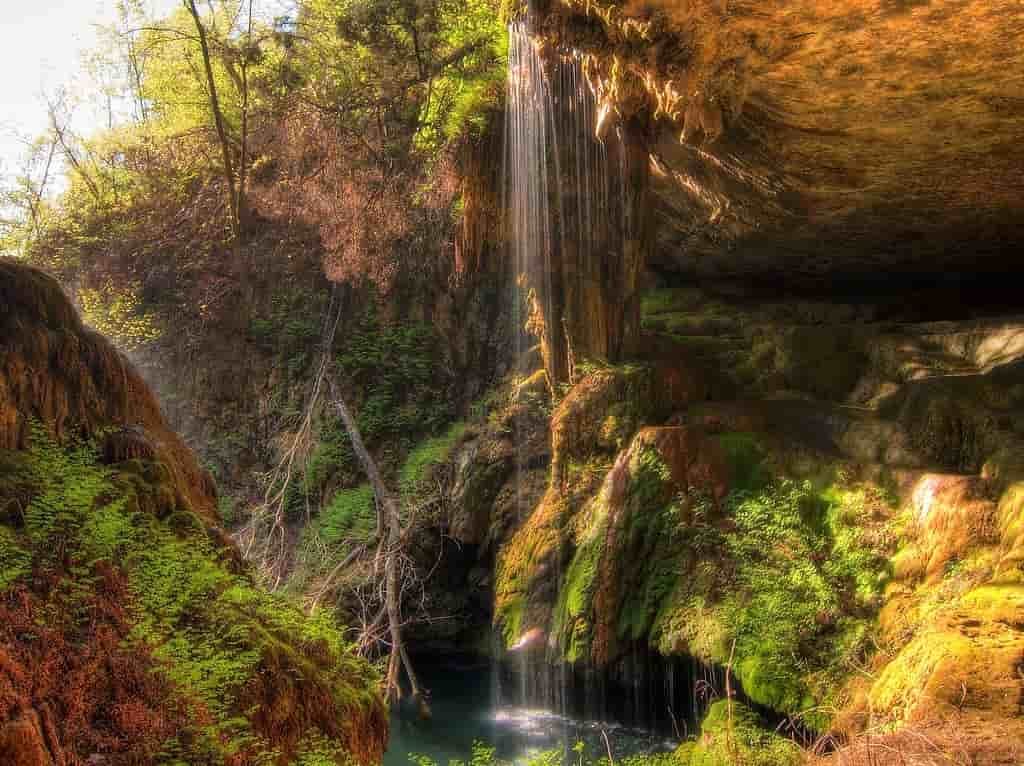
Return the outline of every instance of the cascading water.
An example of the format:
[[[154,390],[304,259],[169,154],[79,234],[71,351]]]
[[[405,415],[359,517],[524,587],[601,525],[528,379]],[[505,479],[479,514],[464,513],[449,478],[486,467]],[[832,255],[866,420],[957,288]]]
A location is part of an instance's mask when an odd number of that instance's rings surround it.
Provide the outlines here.
[[[575,376],[574,364],[587,355],[609,359],[620,355],[626,320],[618,307],[636,279],[639,257],[633,210],[638,203],[623,129],[606,130],[604,138],[597,138],[599,103],[584,70],[584,56],[574,51],[542,55],[525,21],[515,21],[509,27],[509,64],[505,140],[506,208],[509,212],[512,258],[521,287],[527,290],[535,328],[540,326],[547,370],[554,382],[571,382]]]
[[[598,139],[599,103],[584,70],[585,60],[578,52],[542,51],[529,33],[529,20],[518,20],[509,26],[509,69],[505,134],[505,207],[509,215],[511,253],[516,275],[516,356],[520,359],[528,341],[524,326],[540,331],[548,375],[556,382],[573,381],[575,367],[583,353],[612,358],[615,334],[622,332],[600,311],[588,316],[588,307],[614,305],[622,291],[619,269],[628,272],[636,256],[635,205],[623,128],[608,130]],[[676,700],[678,691],[667,682],[678,674],[692,688],[701,670],[682,661],[654,659],[645,652],[629,655],[622,674],[568,667],[561,648],[549,643],[546,652],[513,652],[512,671],[505,684],[495,683],[506,695],[500,702],[547,709],[567,720],[573,716],[596,721],[614,720],[656,724],[655,728],[670,729],[661,718],[674,718],[673,707],[684,707],[683,719],[692,719],[695,706]],[[533,510],[520,488],[519,521],[523,522]],[[561,556],[553,557],[558,591],[562,588]],[[514,699],[507,699],[509,689],[518,691]],[[665,687],[652,691],[651,684]]]
[[[547,372],[553,383],[575,382],[575,366],[587,356],[612,359],[623,351],[616,345],[626,333],[629,312],[606,309],[627,303],[640,261],[642,179],[648,159],[622,125],[612,126],[586,74],[586,60],[579,52],[546,50],[530,35],[528,18],[511,23],[505,142],[505,206],[509,214],[511,250],[517,278],[516,355],[520,358],[528,341],[524,326],[540,331]],[[562,649],[550,639],[544,651],[516,651],[504,682],[502,703],[548,709],[568,720],[619,721],[684,737],[691,733],[715,690],[723,688],[724,672],[687,658],[664,658],[638,645],[610,668],[566,665]],[[552,557],[557,593],[562,589],[561,555]],[[534,511],[520,490],[519,523]]]
[[[628,304],[637,284],[643,226],[640,216],[648,157],[625,125],[609,127],[586,75],[586,59],[577,52],[542,50],[529,34],[529,20],[519,20],[509,28],[509,71],[504,146],[503,208],[506,212],[512,264],[515,270],[514,333],[517,365],[540,334],[545,368],[553,386],[573,382],[584,359],[621,359],[629,321]],[[563,649],[533,625],[522,625],[521,651],[506,652],[504,636],[495,634],[491,657],[505,657],[487,668],[468,660],[465,665],[425,666],[423,681],[432,691],[433,721],[426,722],[396,709],[386,766],[400,766],[408,752],[420,752],[443,764],[451,758],[464,758],[476,738],[494,744],[501,755],[515,761],[538,748],[563,747],[567,764],[579,758],[568,750],[577,740],[586,741],[590,755],[604,754],[606,743],[616,757],[672,746],[663,736],[687,737],[706,704],[703,690],[722,686],[718,671],[686,658],[663,658],[639,646],[609,667],[566,664]],[[527,480],[531,450],[517,444],[517,512],[520,526],[534,512],[537,499]],[[553,555],[545,584],[557,594],[563,589],[562,555]],[[560,553],[570,552],[567,538]]]

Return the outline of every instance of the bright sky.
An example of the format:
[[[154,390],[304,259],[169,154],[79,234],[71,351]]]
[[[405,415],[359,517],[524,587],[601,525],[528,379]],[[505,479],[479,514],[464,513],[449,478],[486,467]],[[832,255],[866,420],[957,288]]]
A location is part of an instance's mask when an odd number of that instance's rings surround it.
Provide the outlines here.
[[[74,93],[76,78],[80,89],[84,85],[80,74],[82,53],[94,47],[97,41],[96,24],[111,24],[116,18],[115,3],[111,0],[29,0],[25,2],[7,3],[0,18],[0,117],[0,173],[8,173],[15,169],[24,148],[17,138],[39,135],[46,127],[46,110],[42,92],[53,93],[63,85]],[[85,133],[102,124],[103,117],[97,110],[81,107],[75,113],[75,130]],[[181,0],[146,0],[150,10],[163,16],[179,4]]]
[[[53,94],[63,85],[73,94],[83,94],[89,81],[82,73],[82,54],[97,45],[97,25],[109,25],[116,20],[116,0],[0,0],[4,7],[0,17],[0,161],[0,175],[5,175],[17,169],[24,147],[19,138],[34,138],[47,128],[47,114],[43,93]],[[106,113],[97,105],[82,104],[75,109],[73,127],[78,134],[87,135],[105,125]],[[181,0],[144,0],[144,5],[152,17],[164,17],[181,5]],[[270,17],[291,7],[289,0],[255,0],[256,14]]]

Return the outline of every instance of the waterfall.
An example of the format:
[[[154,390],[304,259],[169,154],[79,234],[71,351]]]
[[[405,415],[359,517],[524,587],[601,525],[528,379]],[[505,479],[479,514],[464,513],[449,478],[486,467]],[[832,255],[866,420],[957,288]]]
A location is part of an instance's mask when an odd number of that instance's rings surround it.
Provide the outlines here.
[[[510,23],[505,142],[505,209],[509,211],[511,253],[517,279],[542,323],[546,366],[555,383],[574,380],[574,365],[587,355],[609,359],[618,356],[624,330],[622,295],[630,295],[638,270],[633,192],[625,136],[621,125],[598,139],[599,117],[598,99],[584,71],[584,57],[577,51],[541,53],[525,19]],[[519,316],[517,326],[520,330],[526,317]]]
[[[624,306],[635,288],[639,266],[640,195],[636,177],[645,178],[647,154],[631,154],[625,125],[611,127],[585,72],[585,58],[576,51],[544,50],[530,34],[528,17],[509,26],[509,68],[505,122],[503,205],[508,215],[510,258],[515,274],[515,358],[520,360],[530,340],[524,326],[541,333],[545,366],[554,383],[574,382],[576,365],[587,357],[616,358],[629,319]],[[625,722],[665,732],[688,729],[704,703],[690,696],[701,670],[680,658],[661,658],[637,646],[614,667],[569,666],[563,659],[563,649],[550,640],[545,651],[518,651],[509,656],[507,683],[499,680],[503,704],[543,708],[568,718]],[[535,509],[519,483],[517,519],[522,524]],[[559,592],[563,586],[562,555],[554,555],[550,574]],[[521,456],[517,461],[519,471],[525,470]]]

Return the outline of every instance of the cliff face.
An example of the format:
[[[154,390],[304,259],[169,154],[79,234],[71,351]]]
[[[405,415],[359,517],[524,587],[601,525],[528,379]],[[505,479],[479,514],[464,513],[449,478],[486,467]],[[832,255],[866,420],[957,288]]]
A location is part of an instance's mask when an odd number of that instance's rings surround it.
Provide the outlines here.
[[[547,397],[526,360],[523,379],[487,424],[477,424],[457,461],[457,488],[488,476],[487,491],[460,494],[453,530],[495,552],[495,622],[509,646],[625,678],[644,649],[730,667],[747,699],[821,733],[822,761],[841,763],[1018,763],[1022,756],[1021,482],[1024,478],[1024,325],[1010,293],[1024,231],[1023,11],[1010,2],[697,2],[541,0],[526,14],[552,80],[568,58],[579,60],[596,93],[596,132],[612,146],[620,129],[648,166],[632,211],[646,228],[638,235],[648,288],[643,297],[640,325],[619,351],[567,339],[576,320],[601,329],[607,316],[633,304],[640,281],[621,280],[596,299],[574,304],[573,276],[622,258],[599,247],[581,254],[556,242],[533,283],[554,294],[540,327],[549,379],[572,383]],[[734,763],[736,735],[712,707],[701,740],[678,754],[686,764]],[[782,748],[763,763],[792,763],[799,754],[751,734],[752,749]],[[524,424],[523,409],[550,410],[547,438]],[[576,353],[567,376],[550,358],[558,342]]]
[[[628,674],[636,650],[694,657],[717,666],[729,665],[747,700],[793,718],[843,748],[832,758],[839,763],[926,763],[935,756],[992,764],[1017,763],[1023,742],[1020,665],[1024,652],[1020,525],[1024,408],[1024,324],[1019,317],[923,322],[915,306],[824,301],[770,301],[685,288],[650,291],[643,300],[644,348],[630,365],[594,368],[553,407],[548,440],[515,436],[516,411],[534,396],[523,386],[504,416],[513,428],[488,426],[464,448],[459,476],[492,476],[501,440],[513,439],[526,470],[518,475],[522,521],[502,505],[503,490],[461,496],[462,513],[496,547],[495,619],[510,645],[541,634],[553,653],[572,665]],[[710,710],[702,742],[680,755],[684,763],[730,762],[718,711]]]
[[[307,616],[294,605],[254,588],[235,549],[217,525],[215,487],[190,452],[165,424],[152,394],[129,364],[105,339],[84,328],[56,282],[32,268],[0,261],[0,569],[0,758],[4,763],[55,766],[88,763],[98,754],[108,763],[200,762],[242,764],[292,761],[306,756],[337,763],[380,761],[388,724],[373,670],[355,654],[336,625],[323,614]]]
[[[1020,167],[1024,157],[1023,13],[1016,2],[847,0],[827,3],[778,0],[694,2],[552,0],[540,4],[540,33],[553,44],[573,46],[588,55],[588,70],[605,107],[620,118],[646,120],[658,220],[654,264],[694,277],[784,278],[789,283],[820,287],[842,280],[877,282],[881,273],[938,280],[955,275],[1013,272],[1024,213]]]

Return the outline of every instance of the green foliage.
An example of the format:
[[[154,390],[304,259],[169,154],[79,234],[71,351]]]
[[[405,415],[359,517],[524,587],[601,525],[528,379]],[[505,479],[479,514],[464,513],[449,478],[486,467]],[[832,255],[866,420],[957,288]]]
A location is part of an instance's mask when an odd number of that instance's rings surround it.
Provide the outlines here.
[[[416,436],[424,433],[435,432],[451,420],[452,412],[447,386],[449,376],[443,368],[440,356],[441,343],[434,328],[426,323],[411,322],[385,325],[371,312],[365,316],[356,329],[346,338],[344,348],[338,357],[338,364],[347,377],[362,388],[365,396],[358,409],[358,423],[365,441],[371,446],[385,439],[393,439],[410,448]]]
[[[81,534],[82,550],[87,560],[91,563],[102,560],[117,560],[121,552],[124,541],[128,539],[131,533],[131,517],[126,511],[127,498],[119,497],[109,504],[96,509],[87,518],[83,525]]]
[[[468,51],[457,64],[447,68],[443,76],[437,80],[422,113],[420,130],[415,141],[422,148],[438,148],[443,140],[452,140],[464,136],[479,137],[487,127],[487,115],[501,106],[506,76],[508,50],[507,27],[497,11],[495,0],[468,0],[457,4],[440,3],[439,37],[444,40],[444,48],[454,51]]]
[[[250,322],[249,335],[264,352],[276,356],[274,366],[277,373],[271,393],[272,397],[271,405],[285,423],[299,420],[303,397],[306,393],[306,384],[312,372],[312,366],[320,355],[322,330],[320,318],[326,309],[324,295],[320,292],[310,295],[308,289],[283,284],[273,293],[269,305],[259,310]]]
[[[739,703],[720,700],[712,705],[703,723],[699,739],[685,743],[673,752],[637,753],[617,759],[615,763],[621,766],[795,766],[802,761],[802,750],[798,745],[766,728],[751,710]],[[521,763],[525,766],[609,766],[609,759],[603,755],[596,758],[589,756],[585,743],[577,742],[571,749],[571,755],[557,749],[533,753]],[[509,762],[499,759],[493,747],[477,741],[468,760],[452,759],[447,766],[512,766]],[[432,758],[411,753],[409,759],[412,766],[439,766]]]
[[[307,462],[302,482],[304,493],[313,494],[331,485],[351,483],[356,480],[358,473],[357,462],[346,430],[340,420],[329,418],[321,422],[318,431],[318,441]]]
[[[795,766],[802,761],[802,750],[797,744],[766,729],[750,709],[734,701],[719,700],[711,706],[701,726],[701,733],[696,742],[685,744],[676,751],[675,757],[680,766]]]
[[[481,741],[475,741],[468,760],[454,759],[450,760],[447,766],[513,766],[512,762],[497,757],[497,748]],[[553,749],[533,753],[520,766],[563,766],[563,753],[561,749]],[[409,760],[413,766],[442,766],[428,756],[420,754],[410,753]]]
[[[303,0],[300,17],[304,38],[312,36],[311,43],[298,48],[299,58],[293,65],[297,77],[320,103],[342,103],[358,94],[365,103],[374,103],[385,95],[391,104],[388,116],[396,142],[403,134],[412,140],[409,148],[432,157],[451,140],[478,130],[484,121],[483,115],[500,103],[507,52],[506,29],[497,0]]]
[[[748,695],[756,702],[789,713],[800,713],[819,704],[830,685],[820,682],[823,676],[840,679],[849,670],[844,664],[863,651],[887,568],[884,554],[871,548],[853,523],[857,512],[836,501],[836,495],[820,496],[809,483],[781,479],[754,491],[734,491],[724,503],[728,526],[705,537],[716,542],[703,550],[715,558],[678,584],[656,627],[662,647],[672,646],[681,639],[706,660],[725,664],[732,655],[735,671]],[[827,722],[818,714],[807,719],[812,726],[824,726]],[[713,517],[704,512],[707,525]]]
[[[300,743],[298,753],[293,766],[337,766],[340,760],[346,760],[346,754],[343,749],[319,732],[313,732]]]
[[[204,523],[186,509],[175,509],[164,521],[145,511],[143,496],[168,494],[168,488],[150,483],[168,481],[169,473],[161,467],[138,461],[108,467],[98,463],[92,444],[57,445],[41,426],[33,425],[29,451],[21,453],[0,452],[0,465],[14,473],[0,484],[0,508],[29,495],[22,531],[0,523],[0,586],[7,587],[34,566],[65,573],[59,587],[65,597],[62,619],[91,619],[87,605],[98,596],[93,564],[105,559],[124,573],[130,594],[131,640],[149,644],[165,673],[196,714],[194,730],[165,745],[166,762],[218,762],[241,750],[270,755],[276,753],[254,733],[240,695],[270,657],[277,672],[314,673],[330,689],[339,712],[377,704],[376,679],[370,667],[358,658],[339,628],[325,612],[308,615],[287,599],[260,591],[245,577],[229,570],[222,562],[226,553],[207,533]],[[299,761],[314,765],[323,754],[340,752],[341,744],[313,736]],[[308,649],[318,659],[315,663],[305,656]]]
[[[211,126],[210,107],[200,50],[191,16],[180,6],[158,25],[149,25],[137,43],[137,48],[146,53],[146,66],[140,96],[149,104],[150,124],[161,138],[180,135]],[[222,55],[212,55],[211,60],[221,108],[228,129],[233,136],[239,134],[244,100],[248,94],[250,111],[265,108],[274,96],[274,83],[278,81],[285,51],[265,28],[257,27],[253,36],[254,47],[246,49],[245,14],[233,13],[230,4],[213,3],[212,13],[204,14],[204,24],[213,40],[212,47]],[[247,78],[252,86],[247,94],[242,90],[242,64],[248,67]],[[198,4],[202,13],[204,4]]]
[[[376,514],[373,490],[368,483],[355,488],[341,490],[335,493],[330,502],[323,508],[315,522],[315,532],[326,545],[335,545],[345,540],[366,541],[372,536],[376,523]]]
[[[865,505],[878,499],[860,487],[836,485],[821,493],[809,482],[769,478],[762,449],[750,434],[730,434],[719,439],[732,465],[736,488],[718,505],[696,492],[676,497],[670,473],[654,449],[639,449],[630,460],[625,491],[616,502],[612,488],[623,476],[612,477],[575,523],[582,529],[554,607],[552,629],[567,659],[574,661],[588,655],[593,624],[613,624],[619,641],[650,640],[667,653],[686,651],[706,661],[723,665],[732,660],[735,673],[752,700],[783,712],[805,715],[810,726],[826,726],[825,716],[806,712],[827,702],[854,665],[863,660],[889,567],[881,538],[866,525]],[[612,614],[597,614],[594,596],[603,571],[615,571],[617,600]],[[609,518],[616,518],[616,534],[609,534]]]
[[[421,491],[430,471],[447,460],[452,450],[464,435],[467,427],[464,422],[455,422],[441,435],[427,439],[409,453],[399,473],[399,487],[404,498],[411,498]]]
[[[31,553],[21,543],[16,533],[8,527],[0,525],[0,590],[8,588],[11,584],[31,571]]]

